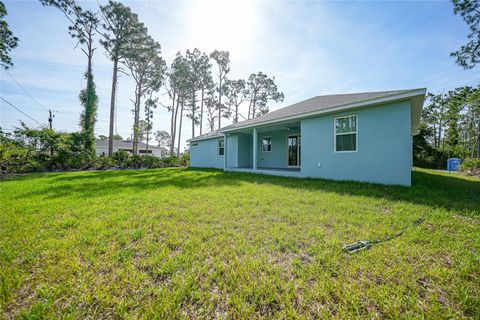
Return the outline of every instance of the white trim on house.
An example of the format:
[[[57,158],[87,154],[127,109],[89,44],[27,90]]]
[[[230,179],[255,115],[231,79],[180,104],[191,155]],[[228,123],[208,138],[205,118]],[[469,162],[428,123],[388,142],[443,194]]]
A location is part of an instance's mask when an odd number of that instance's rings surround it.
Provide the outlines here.
[[[257,151],[258,145],[257,147],[258,140],[258,136],[257,129],[255,126],[253,129],[253,137],[252,146],[253,150],[252,155],[253,157],[252,162],[252,166],[253,170],[257,170],[257,160],[258,162],[257,155]]]
[[[222,133],[240,131],[250,128],[257,127],[270,124],[278,123],[310,117],[314,116],[342,111],[345,111],[356,108],[372,106],[385,103],[403,100],[414,97],[423,95],[424,96],[426,92],[426,89],[420,89],[412,91],[390,96],[372,99],[359,102],[353,103],[316,111],[301,114],[289,117],[282,118],[253,124],[229,129],[220,129],[219,132]],[[412,132],[416,130],[419,124],[413,124],[412,127]],[[423,104],[423,98],[422,101]],[[421,110],[421,104],[420,107]]]
[[[224,135],[224,141],[223,145],[224,153],[224,168],[227,168],[227,157],[228,159],[227,152],[228,151],[227,148],[228,135],[226,132]]]
[[[263,136],[262,139],[262,153],[267,153],[271,152],[272,148],[272,137],[270,136]],[[270,150],[264,150],[264,146],[263,139],[267,139],[268,138],[270,143],[266,144],[270,146]]]
[[[287,164],[287,168],[301,168],[300,150],[300,146],[301,142],[300,141],[301,137],[301,133],[297,133],[295,134],[287,134],[286,137],[286,152]],[[290,137],[297,137],[297,165],[291,166],[293,165],[289,165],[289,151],[288,146],[289,148],[288,141]]]
[[[225,156],[225,141],[226,139],[222,137],[217,140],[217,155],[220,156]],[[220,154],[220,149],[223,149],[223,154]],[[223,141],[223,145],[221,148],[220,143],[222,141]]]
[[[354,153],[358,152],[358,125],[359,123],[358,118],[358,114],[351,114],[349,115],[334,117],[333,122],[333,129],[334,141],[333,148],[334,153]],[[356,136],[355,146],[355,150],[351,150],[339,151],[336,150],[336,141],[337,135],[346,135],[349,134],[355,134]],[[355,132],[341,133],[336,133],[336,119],[349,118],[354,116],[355,118],[355,128],[356,128]]]

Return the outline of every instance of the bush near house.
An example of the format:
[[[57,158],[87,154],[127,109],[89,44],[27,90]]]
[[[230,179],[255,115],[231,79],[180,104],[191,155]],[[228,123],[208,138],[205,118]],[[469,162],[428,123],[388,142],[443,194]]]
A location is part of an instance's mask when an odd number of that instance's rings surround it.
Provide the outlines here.
[[[136,168],[158,168],[184,166],[188,165],[188,152],[180,157],[174,156],[160,159],[151,155],[131,155],[125,151],[118,151],[111,157],[102,156],[98,157],[89,150],[84,149],[84,133],[61,133],[47,128],[37,129],[31,129],[22,124],[21,128],[15,130],[13,134],[3,133],[0,128],[0,169],[3,174],[45,171],[80,170],[101,170],[117,168],[121,169]]]

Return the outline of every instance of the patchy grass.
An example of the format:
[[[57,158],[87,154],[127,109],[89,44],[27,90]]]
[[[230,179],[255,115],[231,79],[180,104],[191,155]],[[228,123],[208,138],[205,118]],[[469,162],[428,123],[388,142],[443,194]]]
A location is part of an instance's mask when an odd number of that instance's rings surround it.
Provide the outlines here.
[[[413,187],[409,188],[317,180],[285,178],[204,170],[160,169],[154,170],[32,174],[0,182],[0,310],[4,317],[125,318],[294,318],[332,317],[341,318],[476,318],[480,312],[480,180],[424,170],[413,172]],[[363,239],[373,239],[397,232],[422,216],[429,216],[424,223],[392,241],[375,246],[370,250],[351,255],[341,252],[341,245]]]

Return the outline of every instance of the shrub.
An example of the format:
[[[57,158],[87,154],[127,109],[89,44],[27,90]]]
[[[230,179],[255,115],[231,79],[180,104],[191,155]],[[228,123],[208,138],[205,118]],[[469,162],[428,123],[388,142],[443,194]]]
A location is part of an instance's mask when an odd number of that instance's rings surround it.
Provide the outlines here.
[[[130,155],[127,151],[123,150],[120,150],[112,154],[113,161],[114,160],[117,164],[117,165],[123,168],[125,165],[130,156]]]
[[[123,168],[155,168],[189,166],[189,153],[185,153],[180,157],[173,156],[161,159],[151,155],[139,155],[131,156],[128,152],[123,150],[115,152],[112,157],[98,156],[84,148],[86,136],[82,132],[71,133],[56,132],[47,128],[31,129],[22,124],[21,128],[15,130],[14,134],[5,133],[0,129],[0,168],[2,173],[11,173],[56,170],[70,170],[74,169],[81,170],[93,168],[98,169],[107,169],[116,167]]]
[[[161,160],[164,162],[165,167],[178,167],[182,165],[181,162],[180,158],[176,156],[169,156],[171,157],[166,157]]]
[[[129,157],[125,163],[125,167],[128,168],[141,168],[142,166],[143,161],[142,160],[142,156],[140,155],[131,155],[133,156]]]
[[[11,134],[5,133],[0,129],[0,169],[3,174],[13,172],[25,172],[36,171],[41,170],[41,165],[35,160],[30,158],[30,151],[25,145],[22,141],[17,141],[11,138]]]
[[[480,176],[480,159],[478,159],[466,158],[462,163],[460,167],[460,170],[468,175]]]
[[[480,169],[480,159],[476,159],[468,158],[464,160],[461,166],[461,168],[466,170],[471,169]]]
[[[182,154],[181,159],[181,165],[187,167],[191,166],[190,165],[190,153],[188,152],[186,152]]]
[[[61,149],[53,156],[48,160],[45,161],[46,168],[49,170],[61,170],[78,169],[80,170],[95,167],[96,160],[96,156],[87,151],[83,150],[78,152],[73,151],[70,149]]]
[[[163,161],[159,158],[151,155],[144,155],[145,156],[142,156],[143,160],[142,167],[145,168],[160,168],[165,167],[165,165]]]
[[[101,156],[96,159],[95,166],[96,169],[110,169],[116,167],[117,164],[115,160],[114,159],[107,156]]]

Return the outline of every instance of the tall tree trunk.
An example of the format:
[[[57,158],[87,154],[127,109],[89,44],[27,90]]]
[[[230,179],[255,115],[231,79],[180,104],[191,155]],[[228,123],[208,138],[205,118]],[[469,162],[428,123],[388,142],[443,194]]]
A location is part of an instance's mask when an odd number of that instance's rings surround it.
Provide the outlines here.
[[[170,156],[173,156],[174,152],[175,136],[174,129],[175,125],[174,118],[176,113],[175,110],[176,93],[177,92],[173,91],[172,97],[172,101],[171,114],[172,112],[171,119],[171,127],[170,134],[171,138],[170,145]]]
[[[436,148],[440,149],[441,143],[442,145],[441,138],[442,131],[443,119],[444,115],[443,114],[444,109],[443,102],[443,92],[442,95],[442,99],[440,107],[439,123],[438,127],[439,131],[438,134],[438,138],[437,143],[438,141],[438,147]]]
[[[88,150],[93,150],[94,148],[93,130],[92,126],[94,126],[92,119],[92,111],[90,105],[90,95],[92,88],[92,65],[93,55],[94,49],[92,48],[93,40],[90,32],[88,36],[87,53],[88,62],[87,67],[87,85],[85,105],[84,122],[84,132],[86,133],[85,148]]]
[[[476,154],[477,152],[476,157],[479,158],[480,158],[480,122],[479,120],[478,128],[478,132],[476,144]]]
[[[150,121],[148,121],[147,124],[146,142],[146,153],[148,156],[149,144],[149,131],[151,130],[147,129],[150,127]]]
[[[196,110],[195,95],[195,89],[196,88],[192,87],[192,138],[196,137],[195,136],[195,114]]]
[[[174,138],[175,136],[174,142],[176,138],[177,140],[177,126],[178,112],[180,104],[180,94],[178,94],[177,97],[176,105],[175,110],[174,128]],[[173,143],[173,150],[175,147],[175,143]],[[174,149],[172,155],[175,154]]]
[[[438,141],[436,141],[437,143],[436,148],[439,149],[440,149],[441,134],[442,128],[442,123],[441,119],[439,119],[438,128],[438,136],[436,140]]]
[[[252,107],[252,119],[256,117],[256,94],[253,100]]]
[[[112,80],[111,98],[110,113],[109,134],[108,155],[111,157],[113,154],[113,145],[114,125],[115,103],[115,99],[117,82],[118,60],[117,56],[116,58],[115,56],[114,61]]]
[[[178,132],[178,139],[177,144],[178,142],[177,151],[177,156],[180,156],[180,152],[181,136],[182,125],[183,115],[184,106],[183,97],[182,99],[180,109],[179,129]]]
[[[219,92],[218,109],[218,113],[219,111],[218,117],[219,121],[218,126],[219,131],[221,127],[222,105],[221,106],[222,89],[222,78],[220,75],[219,82]]]
[[[202,88],[201,93],[201,99],[200,116],[200,136],[202,135],[203,127],[203,112],[204,98],[204,88]]]
[[[140,107],[141,89],[141,82],[138,83],[136,90],[135,98],[134,117],[134,125],[133,146],[133,154],[136,155],[138,154],[138,141],[139,121],[139,111]]]

